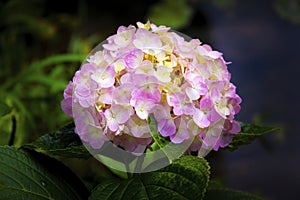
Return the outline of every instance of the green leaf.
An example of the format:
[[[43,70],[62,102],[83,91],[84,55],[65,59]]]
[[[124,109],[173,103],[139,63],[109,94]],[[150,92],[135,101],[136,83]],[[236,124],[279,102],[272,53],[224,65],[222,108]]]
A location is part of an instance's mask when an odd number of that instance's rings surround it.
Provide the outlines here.
[[[12,110],[5,102],[1,101],[0,102],[0,117],[2,117],[10,113]]]
[[[83,183],[67,168],[59,162],[36,152],[29,152],[18,149],[14,147],[2,146],[0,148],[0,199],[32,199],[30,200],[53,199],[61,200],[70,199],[70,200],[77,199],[87,199],[88,192]]]
[[[104,164],[105,164],[108,169],[113,173],[119,177],[125,179],[129,178],[128,177],[128,175],[126,171],[126,167],[124,163],[110,157],[108,157],[100,154],[98,155],[97,155],[96,159],[100,161]],[[115,168],[113,168],[110,166],[114,166]],[[120,169],[118,170],[116,169]]]
[[[28,67],[28,71],[31,72],[38,70],[50,65],[59,64],[69,62],[81,62],[85,59],[86,55],[80,54],[60,54],[58,55],[54,55],[38,61],[34,62]],[[27,72],[26,72],[27,74],[29,73]]]
[[[186,0],[175,0],[177,1],[169,0],[163,0],[152,6],[149,11],[148,16],[151,22],[156,23],[154,24],[169,26],[173,28],[174,29],[178,29],[188,25],[189,22],[192,16],[192,12],[193,12],[192,8],[188,5]]]
[[[210,181],[208,186],[207,189],[207,191],[204,200],[214,200],[218,199],[227,200],[262,200],[262,198],[258,196],[252,194],[237,190],[230,189],[225,187],[219,183],[214,181]]]
[[[166,166],[170,164],[175,160],[179,158],[180,156],[184,154],[193,141],[193,140],[192,136],[189,140],[182,141],[184,142],[177,144],[171,142],[169,138],[170,137],[163,137],[160,133],[159,134],[157,121],[155,119],[153,114],[150,114],[148,118],[148,125],[150,130],[150,134],[152,137],[154,141],[152,145],[151,146],[151,151],[149,148],[146,152],[143,164],[143,168],[142,166],[144,172],[149,171],[153,171],[153,170],[161,168],[160,166]]]
[[[300,5],[299,1],[295,1],[277,0],[273,2],[273,7],[277,14],[283,19],[298,25],[300,24]]]
[[[91,200],[101,199],[102,200],[107,200],[111,199],[112,196],[115,191],[119,188],[120,184],[120,183],[117,182],[112,180],[107,180],[97,186],[92,192],[90,197],[88,198]]]
[[[86,149],[83,145],[79,137],[74,131],[74,124],[70,124],[52,133],[44,135],[39,138],[35,141],[29,144],[24,145],[23,147],[26,148],[32,149],[38,152],[40,152],[50,156],[58,156],[76,158],[81,158],[86,159],[91,157],[91,155]]]
[[[157,126],[158,128],[158,126],[153,114],[149,114],[148,120],[148,124],[150,131],[150,133],[155,142],[155,146],[154,148],[161,149],[170,143],[170,141],[169,139],[162,136],[159,132]],[[153,149],[155,150],[157,149]]]
[[[150,135],[151,135],[154,141],[154,142],[151,146],[153,150],[162,150],[164,154],[165,154],[169,161],[169,163],[172,163],[174,159],[178,158],[180,156],[185,152],[183,152],[184,148],[184,145],[177,145],[171,142],[169,138],[170,137],[164,137],[159,133],[158,129],[158,125],[156,120],[155,119],[153,114],[150,114],[148,118],[148,123],[150,131]]]
[[[13,87],[15,84],[25,80],[29,78],[38,71],[48,66],[69,62],[81,62],[85,59],[86,55],[78,54],[60,54],[62,55],[57,55],[51,56],[41,60],[34,62],[30,65],[24,70],[19,73],[15,76],[11,78],[6,82],[4,83],[2,87],[4,90],[8,88]]]
[[[16,127],[16,119],[14,115],[6,115],[0,119],[0,136],[1,140],[0,141],[0,145],[12,145],[13,140],[14,142]]]
[[[251,124],[247,124],[242,122],[240,122],[241,126],[241,130],[240,133],[234,135],[232,141],[225,149],[231,150],[231,151],[236,149],[241,146],[244,145],[250,144],[252,141],[261,136],[267,133],[279,130],[279,128],[274,126],[267,126]]]
[[[207,162],[204,158],[189,156],[183,156],[170,165],[160,170],[146,173],[138,174],[131,178],[120,182],[107,181],[99,185],[93,190],[89,199],[91,200],[104,199],[149,199],[153,200],[168,199],[203,199],[209,179],[209,166]]]
[[[23,81],[34,82],[35,82],[43,84],[49,87],[51,92],[54,90],[55,91],[63,91],[68,83],[64,80],[60,80],[55,77],[39,76],[29,76],[28,78]]]

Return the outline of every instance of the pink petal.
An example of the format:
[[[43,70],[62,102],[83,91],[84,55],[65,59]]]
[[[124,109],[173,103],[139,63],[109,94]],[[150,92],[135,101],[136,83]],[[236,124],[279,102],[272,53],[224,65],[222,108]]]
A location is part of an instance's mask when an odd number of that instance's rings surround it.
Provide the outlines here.
[[[64,95],[63,93],[65,99],[66,98],[72,97],[73,93],[73,83],[74,82],[70,81],[69,82],[65,90],[64,91]]]
[[[185,140],[189,138],[190,137],[190,133],[188,129],[187,128],[187,124],[185,120],[181,117],[174,120],[176,121],[177,126],[179,126],[176,134],[175,134],[171,136],[170,135],[170,140],[174,143],[176,144],[181,143]]]
[[[104,113],[106,119],[107,125],[110,130],[114,132],[118,130],[119,126],[119,125],[114,117],[114,116],[111,110],[109,109],[107,109]]]
[[[112,94],[113,96],[114,87],[109,87],[111,88],[103,88],[100,90],[100,94],[99,99],[102,103],[107,104],[112,104],[112,99],[113,101]]]
[[[144,135],[149,136],[149,131],[150,131],[147,123],[146,120],[141,120],[138,116],[134,115],[128,120],[128,122],[127,124],[130,131],[135,137],[144,137]]]
[[[110,87],[114,85],[115,80],[114,75],[115,77],[115,71],[113,66],[107,66],[105,70],[102,72],[101,76],[101,80],[100,84],[102,88],[106,88]]]
[[[144,52],[148,53],[149,54],[154,54],[155,52],[159,52],[162,46],[162,43],[158,35],[149,31],[145,29],[137,29],[136,33],[136,37],[133,42],[134,46],[139,49],[140,49]]]
[[[184,102],[184,105],[182,107],[183,114],[188,115],[193,115],[195,111],[195,108],[193,103],[188,103]]]
[[[61,107],[64,113],[71,117],[73,117],[72,110],[72,102],[73,104],[72,98],[65,98],[67,99],[63,99],[61,102]]]
[[[213,148],[216,152],[219,148],[219,147],[223,148],[227,146],[231,143],[232,139],[232,135],[228,134],[223,134],[219,140],[215,145]]]
[[[162,136],[166,137],[169,136],[174,135],[176,132],[176,127],[174,121],[171,119],[163,119],[158,121],[158,130]]]
[[[111,108],[113,111],[114,112],[116,121],[120,124],[122,124],[126,122],[127,122],[130,117],[132,112],[131,111],[132,108],[129,106],[130,107],[126,107],[119,105],[114,104]]]
[[[210,122],[207,117],[204,113],[204,112],[199,109],[196,109],[195,113],[194,113],[193,118],[194,122],[201,128],[204,128],[209,126],[210,124]]]
[[[120,104],[129,104],[130,102],[131,96],[132,98],[131,94],[134,87],[132,84],[129,84],[125,83],[115,88],[112,98],[115,103]]]
[[[135,103],[134,108],[135,106],[135,111],[138,117],[142,119],[147,119],[148,117],[148,115],[151,110],[155,105],[155,102],[150,99],[146,100],[148,99],[137,99],[137,101]]]
[[[98,69],[95,73],[91,75],[91,78],[98,83],[101,88],[108,88],[114,85],[115,79],[115,77],[114,77],[116,73],[114,67],[110,65],[104,68]]]
[[[161,95],[160,91],[157,84],[149,84],[145,85],[142,85],[142,86],[135,89],[132,93],[132,100],[135,101],[137,99],[142,99],[150,100],[157,103],[158,102],[160,101]]]
[[[94,105],[95,102],[94,95],[86,85],[78,85],[75,89],[74,94],[76,98],[77,98],[81,106],[86,108],[90,106]]]
[[[213,105],[211,99],[207,98],[202,98],[200,102],[200,109],[203,110],[207,110],[208,111],[209,109],[210,111]]]
[[[142,51],[138,49],[136,49],[132,51],[124,58],[126,64],[130,69],[134,69],[138,67],[139,67],[142,62],[143,58],[143,54],[144,55]]]
[[[64,111],[64,113],[71,117],[72,117],[72,105],[73,101],[72,97],[73,93],[73,84],[71,80],[64,91],[64,98],[61,102],[61,106],[63,111]]]
[[[185,91],[187,95],[191,101],[197,100],[199,99],[201,94],[200,91],[195,89],[191,87],[187,87],[185,90]]]
[[[229,133],[234,134],[236,134],[240,132],[241,131],[241,127],[239,123],[235,121],[232,122],[232,127],[230,131],[229,129]]]

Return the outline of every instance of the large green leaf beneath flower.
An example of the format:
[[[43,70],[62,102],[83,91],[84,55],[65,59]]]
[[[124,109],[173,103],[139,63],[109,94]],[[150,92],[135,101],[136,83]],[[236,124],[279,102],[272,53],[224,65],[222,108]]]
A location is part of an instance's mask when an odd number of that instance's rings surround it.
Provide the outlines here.
[[[2,101],[0,101],[0,117],[2,117],[10,113],[12,110],[7,104]]]
[[[16,147],[0,146],[0,199],[27,199],[34,200],[49,199],[62,200],[87,199],[88,192],[83,183],[67,168],[59,162],[36,152],[29,152],[15,148]]]
[[[262,198],[253,194],[237,190],[229,189],[218,183],[213,181],[210,181],[208,186],[207,189],[207,191],[204,200],[214,200],[218,199],[227,200],[262,200]]]
[[[91,157],[91,155],[86,149],[83,145],[79,137],[74,131],[74,124],[70,124],[52,133],[44,135],[39,138],[35,141],[29,144],[24,145],[23,147],[26,148],[32,149],[38,152],[40,152],[50,156],[58,156],[76,158],[82,158],[86,159]]]
[[[267,126],[251,124],[240,122],[241,126],[241,130],[239,134],[234,135],[232,141],[225,149],[232,150],[234,150],[241,146],[249,144],[254,140],[259,137],[267,133],[279,130],[279,128],[274,126]]]
[[[203,199],[209,179],[209,166],[207,162],[204,158],[189,156],[183,156],[170,165],[160,170],[146,173],[138,174],[129,179],[125,180],[122,182],[107,181],[99,185],[93,190],[89,199],[91,200],[104,199],[149,199],[153,200],[168,199]]]

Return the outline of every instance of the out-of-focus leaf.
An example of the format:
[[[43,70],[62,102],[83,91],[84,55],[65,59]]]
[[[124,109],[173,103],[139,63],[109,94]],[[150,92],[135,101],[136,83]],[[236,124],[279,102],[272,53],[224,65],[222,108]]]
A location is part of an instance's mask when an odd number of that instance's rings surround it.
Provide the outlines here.
[[[158,3],[153,5],[150,9],[148,15],[149,20],[154,23],[159,25],[163,25],[171,27],[174,29],[179,29],[185,26],[190,22],[192,15],[193,11],[191,7],[188,5],[186,0],[175,0],[177,1],[169,0],[163,0]]]
[[[50,156],[58,156],[76,158],[81,158],[86,159],[91,157],[91,155],[86,149],[83,145],[78,135],[74,133],[74,124],[70,124],[52,133],[44,135],[39,138],[35,141],[29,144],[24,145],[23,147],[26,148],[32,149],[38,152],[40,152]]]
[[[4,131],[2,127],[0,130],[0,135],[1,139],[0,142],[0,146],[4,145],[8,145],[10,138],[10,136],[11,134],[5,130]]]
[[[135,176],[120,183],[109,180],[99,185],[93,190],[89,199],[91,200],[104,199],[149,199],[153,200],[168,199],[203,199],[209,179],[209,165],[205,159],[191,156],[183,156],[172,164],[160,170],[146,173],[138,174]]]
[[[37,153],[23,151],[13,147],[1,146],[0,149],[0,167],[1,171],[0,176],[0,199],[29,199],[33,200],[50,199],[64,200],[67,199],[73,200],[74,199],[87,199],[88,192],[83,183],[78,179],[76,175],[58,161]]]
[[[213,0],[213,2],[212,0],[213,4],[220,8],[227,9],[225,8],[229,8],[233,6],[234,6],[234,5],[236,2],[236,0]]]
[[[291,22],[299,24],[300,22],[300,1],[298,0],[276,0],[273,5],[275,9],[275,10],[279,15],[281,17],[284,19],[288,20]]]
[[[66,62],[81,62],[85,59],[86,55],[84,54],[60,54],[62,55],[57,55],[51,56],[42,60],[40,60],[31,64],[28,71],[32,72],[33,71],[37,70],[50,65],[63,63]]]
[[[34,16],[30,16],[27,14],[17,14],[13,15],[9,15],[9,18],[6,19],[6,24],[10,25],[15,24],[24,24],[23,28],[24,27],[27,27],[22,31],[26,31],[29,32],[34,35],[43,39],[47,39],[52,38],[55,36],[57,30],[56,29],[55,25],[46,20],[42,18],[38,18]]]
[[[12,110],[5,102],[1,101],[0,102],[0,118],[10,113]]]
[[[78,54],[63,54],[61,55],[57,55],[51,56],[42,60],[41,60],[34,62],[25,70],[21,72],[16,76],[13,77],[6,82],[3,86],[4,89],[8,88],[15,84],[16,83],[29,78],[30,79],[35,72],[42,69],[45,67],[52,65],[59,64],[67,62],[81,62],[85,59],[86,55]]]
[[[218,199],[227,200],[262,200],[262,198],[253,194],[237,190],[230,189],[225,187],[219,183],[214,181],[210,181],[208,186],[207,189],[204,200],[214,200]]]
[[[251,124],[244,123],[240,122],[241,126],[241,130],[240,133],[234,135],[232,141],[225,149],[232,150],[234,150],[241,146],[249,144],[254,140],[259,137],[267,133],[279,130],[279,128],[275,126],[267,126]]]
[[[88,54],[92,49],[93,45],[98,43],[100,40],[98,35],[93,35],[88,38],[83,39],[79,37],[74,35],[75,36],[72,36],[69,46],[69,52],[76,53]],[[90,41],[88,41],[92,39],[94,40]]]
[[[16,119],[14,115],[7,115],[1,118],[0,119],[0,145],[13,145],[10,143],[14,142],[15,137],[16,125]]]
[[[49,87],[51,92],[63,91],[66,87],[67,83],[65,80],[61,80],[55,79],[51,77],[43,76],[29,76],[25,81],[31,82],[35,82],[43,84]]]

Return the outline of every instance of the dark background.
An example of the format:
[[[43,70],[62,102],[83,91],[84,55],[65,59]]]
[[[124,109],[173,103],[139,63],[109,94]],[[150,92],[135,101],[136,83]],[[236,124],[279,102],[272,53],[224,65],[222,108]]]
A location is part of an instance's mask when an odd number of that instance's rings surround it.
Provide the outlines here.
[[[65,1],[35,0],[31,1],[14,0],[10,1],[1,1],[0,6],[0,46],[1,50],[0,59],[0,98],[14,109],[12,114],[0,122],[2,138],[1,145],[6,144],[21,145],[51,130],[54,130],[71,120],[60,111],[63,90],[75,72],[80,66],[81,61],[93,47],[115,32],[120,25],[134,25],[138,21],[144,22],[148,19],[155,23],[169,25],[175,29],[201,41],[224,53],[225,60],[233,63],[228,67],[232,75],[232,82],[237,85],[238,91],[243,100],[241,112],[237,116],[237,120],[280,126],[282,131],[270,133],[249,145],[232,152],[223,151],[213,154],[212,170],[216,177],[222,179],[227,186],[259,194],[269,199],[297,199],[299,195],[298,189],[300,185],[299,160],[300,147],[299,142],[300,127],[299,122],[300,104],[299,71],[300,51],[300,2],[296,0],[246,0],[242,1],[222,0],[207,1],[203,0],[159,1],[150,0],[142,1],[137,0],[127,1],[114,0],[110,1]],[[34,70],[29,74],[25,74],[33,63],[42,63],[45,58],[51,56],[71,54],[78,59],[71,60],[53,61]]]

